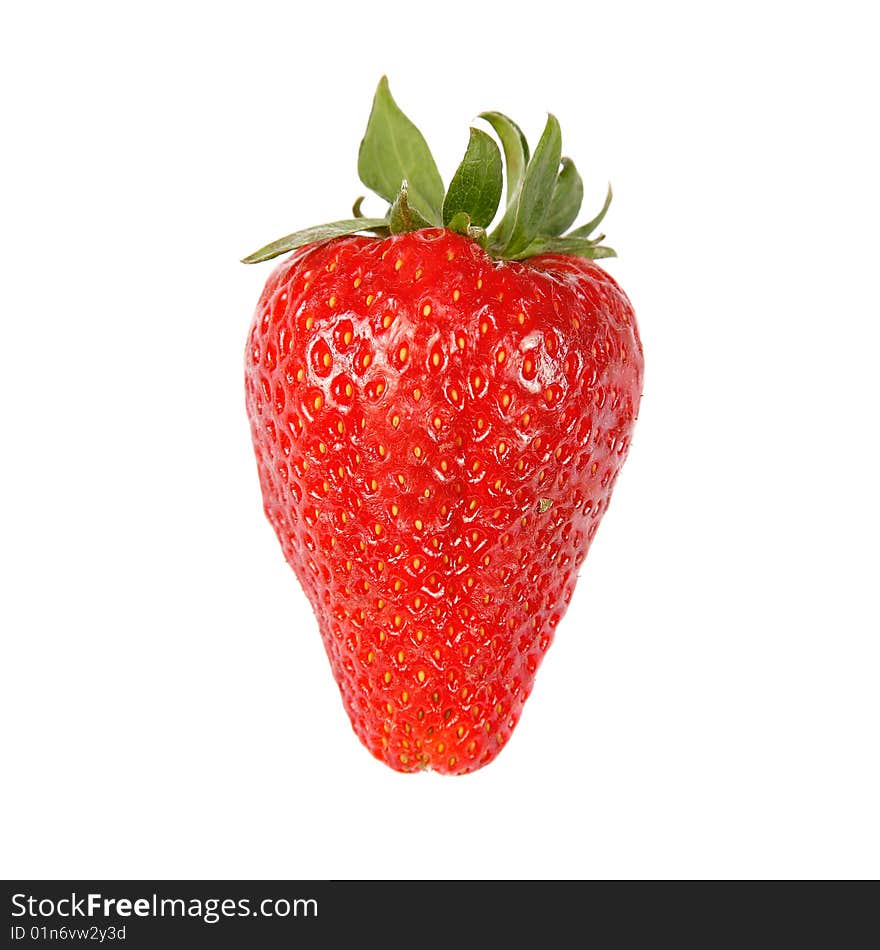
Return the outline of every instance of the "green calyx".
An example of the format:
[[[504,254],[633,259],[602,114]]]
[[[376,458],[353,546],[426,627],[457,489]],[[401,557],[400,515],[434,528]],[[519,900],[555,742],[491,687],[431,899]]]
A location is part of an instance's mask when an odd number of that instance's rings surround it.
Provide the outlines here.
[[[243,259],[244,264],[265,261],[310,243],[362,232],[383,236],[434,227],[447,227],[479,243],[494,259],[523,260],[541,253],[559,253],[594,259],[616,256],[614,250],[601,244],[604,234],[594,236],[608,209],[612,195],[610,185],[601,211],[586,224],[569,231],[581,208],[584,185],[572,159],[562,156],[560,126],[555,117],[550,114],[533,154],[518,124],[499,112],[484,112],[479,116],[496,133],[501,149],[487,132],[472,127],[466,153],[446,190],[425,138],[396,104],[384,75],[379,83],[358,158],[358,174],[364,185],[389,203],[384,218],[364,217],[361,211],[362,198],[356,199],[351,218],[305,229],[276,240]],[[501,206],[506,165],[505,205]]]

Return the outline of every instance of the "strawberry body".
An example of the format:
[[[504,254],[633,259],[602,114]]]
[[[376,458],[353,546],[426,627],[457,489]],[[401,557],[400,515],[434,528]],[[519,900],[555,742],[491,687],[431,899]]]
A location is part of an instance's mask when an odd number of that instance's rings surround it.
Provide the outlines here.
[[[313,608],[334,675],[355,731],[370,751],[394,769],[464,773],[488,763],[507,742],[533,685],[534,676],[572,597],[577,575],[604,512],[629,447],[642,387],[642,351],[632,307],[613,279],[591,260],[562,254],[540,254],[522,262],[493,259],[474,241],[446,228],[424,228],[387,237],[350,236],[302,247],[277,267],[264,288],[249,335],[246,356],[246,397],[266,514]]]

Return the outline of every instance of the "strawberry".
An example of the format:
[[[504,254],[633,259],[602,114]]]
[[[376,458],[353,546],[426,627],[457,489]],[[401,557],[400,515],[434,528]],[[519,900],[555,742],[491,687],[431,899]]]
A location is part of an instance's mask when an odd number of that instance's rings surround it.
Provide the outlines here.
[[[542,660],[575,590],[576,577],[608,504],[632,437],[642,386],[642,350],[631,302],[595,260],[615,253],[591,236],[607,211],[610,194],[596,219],[562,236],[578,214],[583,188],[573,161],[562,157],[559,125],[551,114],[533,155],[516,123],[499,113],[482,114],[501,142],[507,167],[507,204],[495,229],[488,233],[501,199],[504,161],[493,137],[476,128],[447,192],[422,136],[395,104],[382,78],[358,158],[361,180],[391,205],[384,218],[361,218],[359,199],[352,218],[288,235],[245,259],[249,264],[292,251],[268,279],[257,307],[246,349],[246,400],[266,514],[314,610],[329,660],[354,730],[371,753],[395,770],[465,774],[491,761],[512,735]]]

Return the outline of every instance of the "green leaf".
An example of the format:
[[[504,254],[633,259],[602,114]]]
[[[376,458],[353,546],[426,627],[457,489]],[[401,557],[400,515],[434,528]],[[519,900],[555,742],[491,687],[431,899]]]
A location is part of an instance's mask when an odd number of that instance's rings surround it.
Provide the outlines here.
[[[617,257],[617,252],[613,248],[606,246],[596,245],[591,252],[585,253],[582,256],[586,257],[593,260]]]
[[[390,203],[394,202],[404,179],[408,182],[410,206],[417,208],[421,214],[433,224],[440,225],[444,191],[444,186],[431,153],[421,133],[399,108],[390,93],[387,78],[383,76],[379,82],[365,134],[360,146],[358,161],[358,173],[362,182]]]
[[[513,120],[499,112],[491,111],[480,113],[479,117],[488,122],[497,134],[502,145],[507,169],[507,196],[509,201],[519,188],[529,157],[529,150],[527,141],[524,134],[520,128]]]
[[[602,222],[608,210],[613,197],[610,182],[605,201],[600,211],[595,218],[586,224],[570,232],[569,237],[588,237]]]
[[[414,208],[410,207],[408,199],[408,181],[404,179],[389,213],[391,234],[403,233],[431,226]]]
[[[594,240],[576,237],[570,235],[565,237],[543,236],[536,239],[520,252],[513,255],[511,259],[525,259],[539,254],[550,253],[563,254],[582,257],[595,260],[603,258],[616,257],[616,252],[611,248],[599,245],[598,242],[601,238]]]
[[[265,261],[302,246],[367,230],[385,232],[388,228],[389,223],[387,219],[369,218],[348,219],[309,228],[290,234],[271,243],[242,259],[243,263],[249,264]]]
[[[464,157],[451,182],[443,204],[443,221],[446,226],[461,211],[467,212],[474,225],[484,228],[490,224],[497,211],[503,187],[503,172],[501,154],[493,139],[487,133],[471,128],[469,142]]]
[[[580,209],[583,197],[583,183],[573,161],[569,158],[562,157],[562,168],[557,178],[549,211],[541,228],[542,232],[551,235],[559,235],[569,228],[576,218]]]
[[[549,210],[561,159],[561,133],[558,120],[550,113],[543,133],[526,169],[516,206],[516,214],[512,230],[504,249],[505,256],[514,257],[526,248],[540,231]]]
[[[482,113],[480,117],[490,124],[498,136],[503,148],[507,173],[506,208],[504,216],[492,235],[493,243],[502,246],[506,244],[513,226],[516,212],[516,201],[529,158],[529,150],[527,141],[522,131],[514,121],[501,113],[491,111]]]

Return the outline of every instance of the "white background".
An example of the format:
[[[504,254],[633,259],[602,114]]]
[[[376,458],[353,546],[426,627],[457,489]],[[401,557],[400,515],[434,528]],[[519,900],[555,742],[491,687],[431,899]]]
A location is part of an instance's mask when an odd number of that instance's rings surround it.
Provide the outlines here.
[[[2,442],[2,875],[7,877],[876,877],[880,872],[878,732],[877,487],[878,216],[877,61],[869,4],[495,3],[16,4],[5,12],[2,34]],[[397,775],[370,757],[350,730],[308,606],[264,518],[243,403],[243,345],[268,265],[246,269],[237,259],[273,237],[347,214],[358,187],[355,155],[380,74],[429,139],[448,182],[479,110],[511,113],[535,140],[552,109],[587,182],[586,213],[597,209],[609,178],[617,195],[605,227],[621,258],[607,264],[636,304],[646,352],[646,390],[633,448],[567,614],[510,745],[492,765],[467,778]]]

